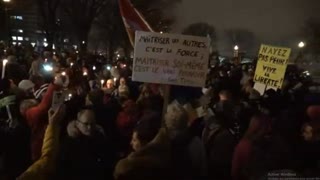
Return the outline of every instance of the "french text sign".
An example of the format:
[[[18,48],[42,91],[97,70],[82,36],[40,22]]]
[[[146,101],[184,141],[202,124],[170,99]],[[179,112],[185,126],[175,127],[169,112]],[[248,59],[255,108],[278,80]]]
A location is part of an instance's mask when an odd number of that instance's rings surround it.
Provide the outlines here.
[[[150,83],[154,83],[175,85],[199,87],[204,87],[205,84],[208,66],[209,50],[209,39],[206,37],[199,37],[170,34],[162,34],[158,33],[137,31],[136,33],[134,53],[133,72],[132,79],[135,81]]]
[[[281,89],[289,59],[291,51],[291,49],[289,48],[276,47],[272,46],[264,45],[262,44],[259,52],[257,65],[254,78],[254,81],[265,85],[268,86],[279,88]]]

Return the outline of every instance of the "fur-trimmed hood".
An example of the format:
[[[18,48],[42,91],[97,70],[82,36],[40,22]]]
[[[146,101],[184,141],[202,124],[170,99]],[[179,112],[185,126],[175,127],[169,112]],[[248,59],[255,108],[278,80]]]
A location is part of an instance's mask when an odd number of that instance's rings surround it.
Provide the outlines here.
[[[80,136],[81,136],[81,132],[80,131],[77,127],[76,124],[76,120],[69,122],[68,126],[67,127],[67,133],[69,137],[76,138]],[[95,128],[94,130],[104,135],[105,135],[104,131],[102,127],[98,125],[97,125],[93,128]]]

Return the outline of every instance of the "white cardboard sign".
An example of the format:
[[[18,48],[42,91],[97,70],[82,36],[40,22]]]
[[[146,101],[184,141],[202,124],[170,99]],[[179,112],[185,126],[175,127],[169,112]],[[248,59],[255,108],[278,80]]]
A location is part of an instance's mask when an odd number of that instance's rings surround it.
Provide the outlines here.
[[[135,41],[133,69],[133,74],[132,79],[135,81],[150,83],[166,84],[197,87],[204,87],[207,74],[209,54],[209,38],[205,37],[200,37],[172,34],[162,34],[158,33],[137,31],[135,37]]]

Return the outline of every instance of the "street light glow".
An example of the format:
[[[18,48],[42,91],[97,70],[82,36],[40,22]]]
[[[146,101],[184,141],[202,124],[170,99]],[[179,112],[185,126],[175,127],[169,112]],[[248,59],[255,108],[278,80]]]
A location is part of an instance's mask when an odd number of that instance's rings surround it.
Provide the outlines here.
[[[305,45],[305,43],[301,41],[298,45],[299,48],[303,48]]]
[[[237,50],[235,51],[239,50],[239,48],[236,44],[236,46],[234,46],[234,50]]]

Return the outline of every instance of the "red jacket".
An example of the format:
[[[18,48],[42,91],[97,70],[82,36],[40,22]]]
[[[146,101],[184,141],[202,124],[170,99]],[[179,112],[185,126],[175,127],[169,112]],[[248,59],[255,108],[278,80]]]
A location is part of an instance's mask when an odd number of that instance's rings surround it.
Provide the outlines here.
[[[252,148],[252,142],[247,139],[242,139],[236,147],[234,153],[232,163],[232,179],[235,180],[245,180],[248,178],[246,173],[246,169],[248,166],[251,158]]]
[[[139,114],[137,110],[137,107],[134,101],[130,100],[127,100],[123,105],[123,109],[118,115],[116,122],[117,127],[122,136],[130,137],[135,125],[137,122],[139,118]]]
[[[32,160],[35,161],[39,159],[41,155],[41,149],[43,141],[45,131],[48,123],[47,116],[48,111],[50,108],[52,103],[53,93],[54,91],[58,90],[59,86],[52,84],[51,83],[44,97],[38,105],[27,110],[26,113],[26,120],[31,130],[31,146]]]

